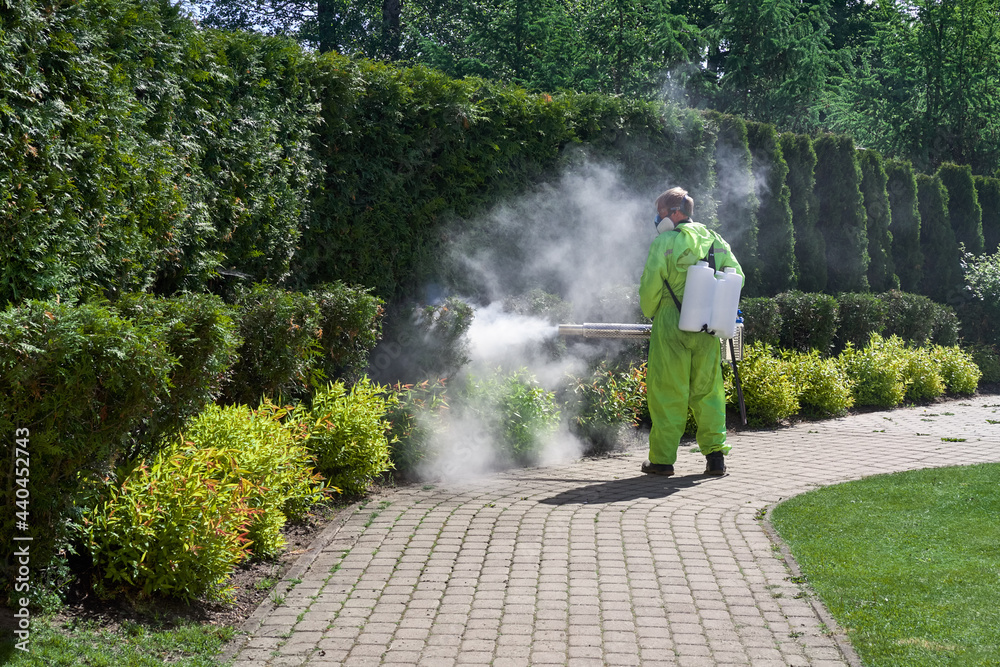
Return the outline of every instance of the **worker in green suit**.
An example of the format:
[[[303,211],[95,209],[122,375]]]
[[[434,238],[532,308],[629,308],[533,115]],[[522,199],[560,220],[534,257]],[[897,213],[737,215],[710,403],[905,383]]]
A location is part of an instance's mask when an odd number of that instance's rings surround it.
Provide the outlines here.
[[[660,195],[655,202],[657,213],[654,219],[658,234],[651,245],[641,280],[639,296],[642,312],[653,320],[647,371],[647,397],[652,423],[649,439],[649,459],[642,464],[642,472],[668,476],[673,474],[679,443],[684,432],[689,406],[697,423],[697,442],[706,459],[706,475],[724,475],[726,470],[725,457],[731,449],[726,443],[725,397],[722,378],[720,340],[710,333],[681,331],[678,327],[679,305],[683,302],[687,268],[713,254],[716,271],[732,266],[745,281],[743,271],[728,244],[719,234],[692,220],[694,201],[682,188],[673,188]]]

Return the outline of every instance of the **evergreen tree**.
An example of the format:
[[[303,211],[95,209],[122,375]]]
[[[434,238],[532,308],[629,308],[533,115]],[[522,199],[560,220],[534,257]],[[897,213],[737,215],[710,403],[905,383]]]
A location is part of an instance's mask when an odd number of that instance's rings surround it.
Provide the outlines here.
[[[810,136],[785,133],[779,138],[782,152],[788,166],[787,183],[790,190],[790,203],[795,241],[795,254],[798,271],[798,288],[806,292],[821,292],[825,290],[827,281],[825,242],[817,227],[818,207],[815,192],[815,178],[816,156]]]
[[[974,180],[978,199],[983,213],[982,224],[984,239],[984,249],[987,254],[992,254],[997,252],[1000,245],[1000,179],[976,176]]]
[[[921,248],[924,259],[921,287],[921,293],[940,303],[947,303],[950,297],[960,293],[963,288],[963,277],[960,252],[948,215],[948,192],[940,178],[919,174],[917,178],[919,211],[921,220]]]
[[[714,198],[718,203],[717,214],[721,233],[729,243],[745,274],[744,294],[751,297],[764,295],[761,280],[761,270],[758,255],[758,233],[756,215],[759,203],[755,193],[751,154],[747,142],[747,130],[745,122],[738,117],[709,112],[706,116],[718,128],[715,151],[716,189]]]
[[[707,32],[711,44],[707,64],[718,76],[719,91],[714,100],[714,108],[752,120],[773,123],[783,128],[806,131],[817,128],[819,103],[830,89],[832,78],[840,69],[830,49],[829,28],[829,2],[800,3],[795,0],[728,0],[716,6],[717,20]]]
[[[789,169],[781,150],[777,133],[772,125],[750,122],[747,126],[749,148],[751,152],[753,173],[759,195],[760,202],[757,214],[758,238],[758,254],[763,294],[772,295],[797,287],[797,272],[794,248],[795,242],[790,201],[790,189],[786,182]]]
[[[892,235],[890,231],[891,212],[887,191],[887,177],[879,154],[871,150],[862,150],[858,154],[862,175],[862,190],[867,220],[868,252],[870,260],[867,276],[870,288],[877,293],[899,288],[899,280],[895,273],[891,247],[892,243]]]
[[[813,143],[817,158],[816,177],[816,193],[819,207],[818,226],[825,242],[828,277],[827,292],[868,292],[867,272],[869,264],[866,215],[861,190],[861,174],[853,142],[849,136],[826,134],[817,138]]]
[[[950,223],[958,243],[964,244],[965,251],[980,256],[985,248],[982,228],[982,210],[978,200],[971,169],[968,165],[961,166],[945,162],[936,173],[949,193],[948,206]]]
[[[887,188],[890,211],[890,231],[892,235],[892,255],[894,267],[903,291],[911,293],[919,293],[921,288],[923,260],[921,249],[921,222],[918,203],[916,178],[910,162],[890,160],[886,162]]]
[[[946,161],[971,165],[975,173],[988,173],[1000,167],[1000,14],[995,0],[896,0],[879,4],[881,19],[869,47],[867,59],[854,75],[845,80],[831,108],[831,123],[836,129],[849,132],[867,146],[910,160],[918,169],[929,171]]]

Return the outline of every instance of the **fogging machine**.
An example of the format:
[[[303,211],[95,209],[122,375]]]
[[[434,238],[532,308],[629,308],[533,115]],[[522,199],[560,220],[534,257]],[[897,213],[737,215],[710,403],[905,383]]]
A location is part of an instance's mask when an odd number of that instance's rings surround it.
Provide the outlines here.
[[[644,324],[597,323],[586,323],[582,324],[558,324],[558,335],[566,337],[577,337],[599,339],[614,339],[635,340],[650,339],[652,325]],[[733,370],[742,423],[745,427],[747,423],[746,409],[737,365],[737,361],[742,360],[743,344],[743,323],[738,323],[733,337],[728,339],[720,339],[722,362],[729,362]]]

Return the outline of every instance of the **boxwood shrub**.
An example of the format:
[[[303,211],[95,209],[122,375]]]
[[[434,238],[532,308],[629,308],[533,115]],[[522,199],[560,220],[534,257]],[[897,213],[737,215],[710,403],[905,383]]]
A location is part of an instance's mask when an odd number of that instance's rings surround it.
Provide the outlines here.
[[[838,321],[838,302],[833,296],[819,293],[805,293],[798,291],[790,291],[778,295],[774,298],[781,314],[782,323],[780,338],[780,345],[783,349],[805,351],[816,349],[822,354],[829,354],[832,349]]]

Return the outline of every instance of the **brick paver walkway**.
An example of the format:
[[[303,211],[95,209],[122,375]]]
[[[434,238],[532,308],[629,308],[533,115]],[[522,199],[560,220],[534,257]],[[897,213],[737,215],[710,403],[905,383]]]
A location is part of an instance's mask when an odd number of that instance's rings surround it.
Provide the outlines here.
[[[873,413],[766,432],[731,433],[730,474],[722,478],[703,477],[704,459],[683,444],[675,478],[664,479],[639,473],[644,450],[554,467],[509,471],[465,484],[407,487],[354,508],[328,527],[277,589],[286,591],[282,604],[265,603],[249,621],[227,654],[237,667],[272,665],[608,665],[852,665],[858,660],[819,603],[802,593],[759,512],[783,499],[823,485],[891,471],[1000,460],[1000,423],[1000,397],[986,396],[918,408]]]

